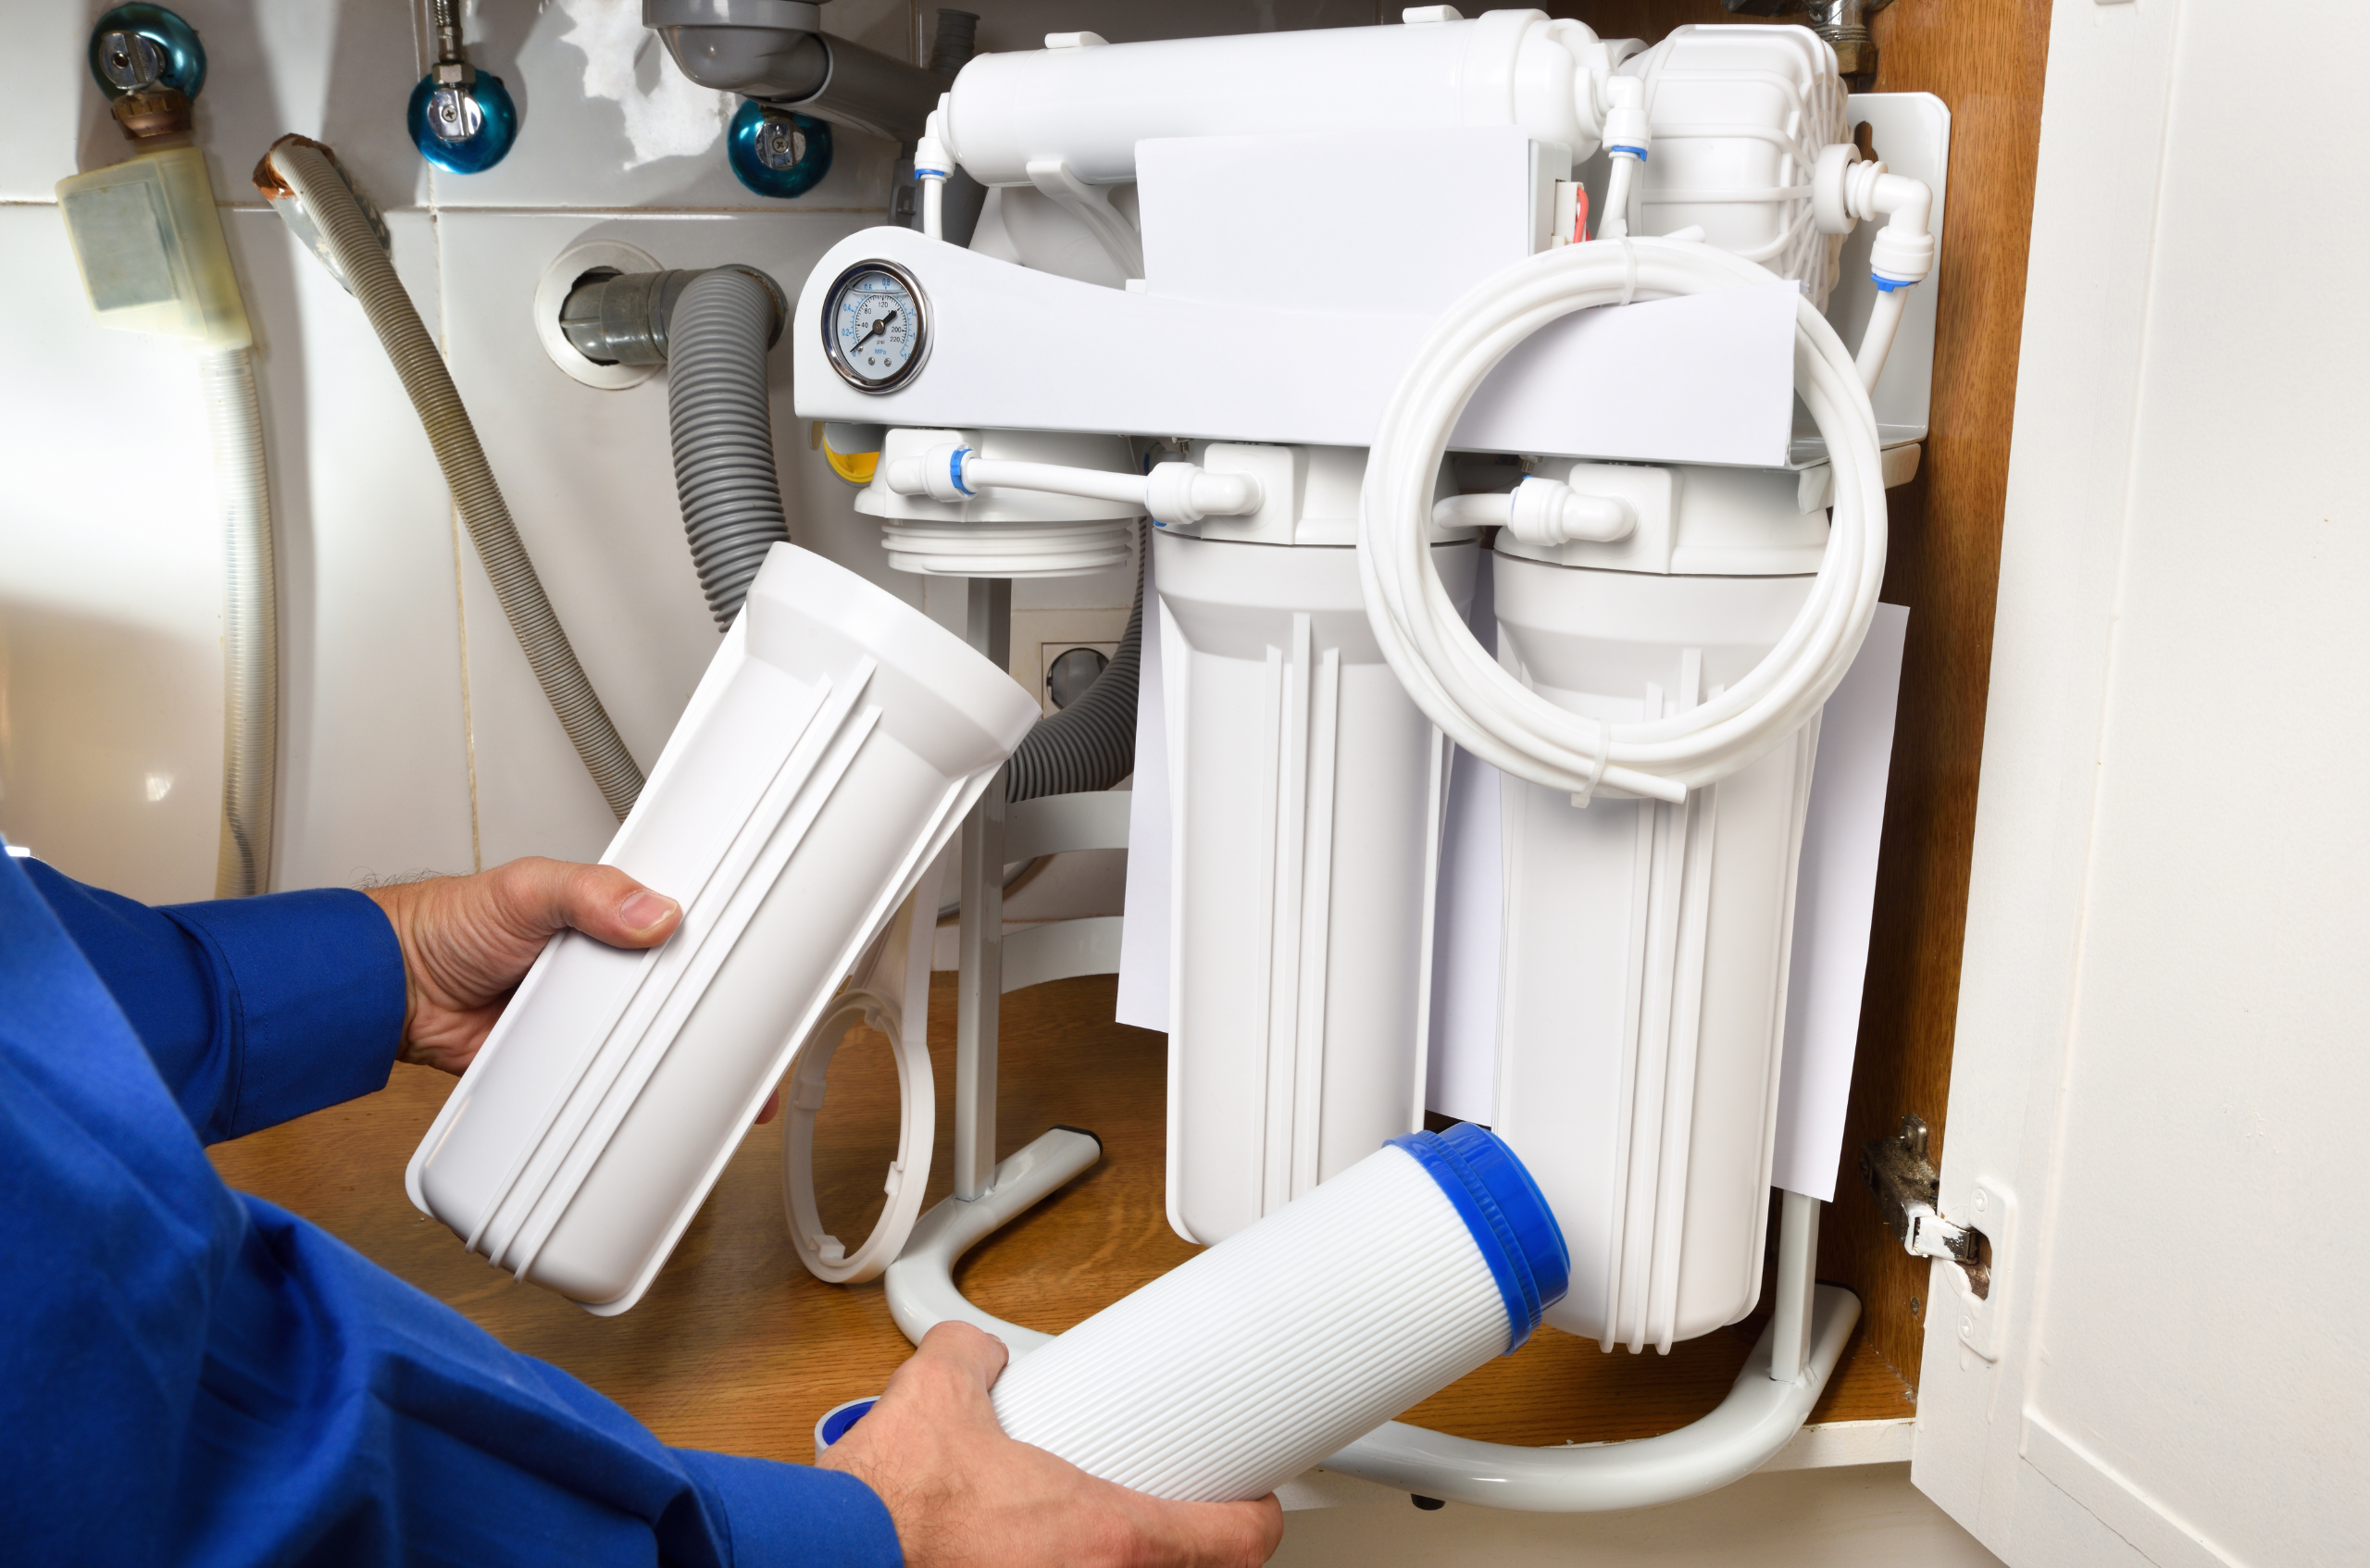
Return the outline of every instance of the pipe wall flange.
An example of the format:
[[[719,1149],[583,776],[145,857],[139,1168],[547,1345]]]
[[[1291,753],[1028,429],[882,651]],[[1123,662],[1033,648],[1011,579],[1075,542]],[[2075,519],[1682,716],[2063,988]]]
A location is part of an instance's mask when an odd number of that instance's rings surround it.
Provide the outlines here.
[[[605,270],[625,273],[654,272],[662,269],[657,259],[632,245],[612,241],[588,241],[567,249],[545,268],[538,282],[533,304],[535,332],[547,355],[559,370],[580,383],[601,390],[622,390],[642,384],[664,367],[660,364],[599,365],[585,356],[568,339],[561,326],[561,309],[571,292],[590,274]]]

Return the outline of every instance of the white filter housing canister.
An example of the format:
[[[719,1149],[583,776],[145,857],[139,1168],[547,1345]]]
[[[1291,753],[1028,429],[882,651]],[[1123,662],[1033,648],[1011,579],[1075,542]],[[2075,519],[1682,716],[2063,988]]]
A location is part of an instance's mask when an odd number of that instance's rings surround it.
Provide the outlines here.
[[[1214,470],[1265,469],[1269,507],[1254,518],[1210,520],[1196,539],[1166,527],[1154,536],[1170,766],[1172,896],[1167,1191],[1170,1224],[1190,1241],[1218,1242],[1421,1125],[1429,924],[1447,749],[1386,664],[1364,609],[1355,549],[1347,546],[1363,454],[1217,444],[1202,454]],[[1434,546],[1449,593],[1463,604],[1471,595],[1477,548],[1470,540]],[[1291,543],[1293,515],[1304,536],[1339,529],[1335,546]]]
[[[1663,235],[1699,226],[1709,243],[1759,263],[1782,279],[1796,281],[1822,310],[1836,280],[1842,236],[1822,232],[1812,214],[1812,175],[1826,146],[1850,140],[1846,93],[1830,46],[1804,26],[1688,25],[1621,65],[1619,73],[1641,79],[1652,136],[1651,153],[1631,187],[1628,221],[1632,235]]]
[[[1040,714],[1032,697],[951,633],[859,576],[785,542],[772,547],[745,603],[604,860],[683,903],[682,926],[667,943],[647,952],[620,951],[570,931],[548,945],[414,1155],[405,1176],[412,1201],[495,1263],[609,1315],[639,1300],[841,981]]]
[[[1588,805],[1507,775],[1501,798],[1503,908],[1495,1130],[1516,1150],[1545,1192],[1572,1251],[1572,1290],[1547,1321],[1605,1344],[1663,1348],[1744,1317],[1759,1295],[1779,1076],[1795,880],[1817,733],[1815,719],[1749,765],[1676,805],[1600,792]],[[1686,710],[1743,678],[1785,634],[1810,591],[1814,568],[1826,519],[1798,509],[1795,475],[1575,465],[1575,488],[1624,493],[1639,509],[1639,538],[1513,554],[1503,533],[1493,566],[1501,661],[1543,695],[1576,711],[1632,722]],[[1628,554],[1624,570],[1565,564]]]
[[[1090,1474],[1159,1497],[1183,1500],[1255,1500],[1495,1356],[1518,1349],[1566,1284],[1566,1255],[1551,1213],[1516,1157],[1487,1129],[1461,1123],[1443,1134],[1405,1134],[1277,1212],[1100,1313],[1005,1369],[991,1397],[1006,1434],[1063,1457]]]

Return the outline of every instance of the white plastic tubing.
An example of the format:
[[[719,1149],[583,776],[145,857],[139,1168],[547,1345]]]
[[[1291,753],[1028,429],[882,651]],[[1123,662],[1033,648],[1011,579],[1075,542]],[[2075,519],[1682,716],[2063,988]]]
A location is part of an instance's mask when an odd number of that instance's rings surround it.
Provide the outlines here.
[[[972,449],[948,443],[919,455],[891,458],[885,482],[894,492],[954,504],[969,498],[981,490],[1029,491],[1139,505],[1163,523],[1198,523],[1216,516],[1243,516],[1259,510],[1265,494],[1258,477],[1245,473],[1211,473],[1191,463],[1165,462],[1140,475],[1019,460],[984,458]]]
[[[1639,238],[1553,248],[1516,264],[1476,287],[1439,317],[1393,394],[1378,429],[1362,497],[1358,550],[1368,614],[1389,663],[1426,715],[1461,746],[1505,772],[1586,802],[1600,786],[1673,803],[1745,765],[1816,713],[1851,666],[1873,616],[1886,556],[1886,529],[1879,449],[1873,411],[1851,355],[1806,298],[1797,306],[1796,385],[1827,443],[1836,484],[1828,546],[1808,600],[1783,639],[1748,676],[1696,706],[1659,719],[1615,723],[1568,711],[1530,690],[1479,645],[1439,579],[1427,546],[1436,477],[1449,433],[1481,381],[1515,345],[1549,322],[1583,308],[1768,281],[1766,270],[1699,243]]]
[[[1528,1338],[1544,1303],[1563,1294],[1569,1263],[1551,1214],[1511,1151],[1486,1129],[1462,1123],[1446,1135],[1409,1134],[1008,1366],[991,1397],[1008,1435],[1064,1457],[1091,1474],[1156,1496],[1190,1501],[1260,1498],[1380,1423]]]
[[[952,633],[865,579],[787,543],[777,543],[751,586],[744,604],[604,861],[682,902],[681,928],[657,950],[630,952],[568,932],[545,949],[414,1156],[405,1176],[412,1201],[496,1264],[608,1314],[628,1310],[649,1286],[756,1114],[849,973],[1040,713],[1037,701]]]
[[[240,347],[201,355],[200,370],[222,515],[225,558],[224,653],[226,689],[223,808],[216,896],[244,897],[268,889],[273,828],[277,746],[278,676],[274,539],[260,411],[249,348]]]

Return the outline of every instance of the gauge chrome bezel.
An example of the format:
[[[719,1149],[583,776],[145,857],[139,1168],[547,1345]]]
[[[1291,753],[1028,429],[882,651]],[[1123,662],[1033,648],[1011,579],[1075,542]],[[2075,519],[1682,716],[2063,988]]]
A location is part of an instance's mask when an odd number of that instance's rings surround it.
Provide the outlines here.
[[[827,358],[843,380],[861,392],[876,395],[895,392],[909,383],[921,370],[929,355],[933,340],[930,302],[917,279],[902,265],[884,259],[867,259],[853,264],[839,274],[827,292],[819,326]],[[915,329],[917,342],[911,357],[892,376],[878,380],[862,377],[848,362],[834,330],[837,310],[852,282],[861,275],[875,271],[885,272],[902,284],[913,301],[917,316]]]

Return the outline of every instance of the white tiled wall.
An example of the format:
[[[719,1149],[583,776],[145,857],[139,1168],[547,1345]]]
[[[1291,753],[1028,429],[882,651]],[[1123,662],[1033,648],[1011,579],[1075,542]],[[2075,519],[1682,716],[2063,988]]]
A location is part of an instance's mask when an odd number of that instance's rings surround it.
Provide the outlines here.
[[[684,81],[640,20],[641,0],[480,0],[468,10],[473,61],[504,78],[522,114],[511,156],[483,176],[445,176],[418,158],[401,120],[429,39],[426,0],[177,0],[210,56],[196,118],[256,331],[280,543],[283,694],[277,887],[493,864],[523,852],[595,856],[615,827],[533,682],[465,537],[407,402],[357,308],[259,202],[248,174],[272,139],[292,130],[328,143],[390,214],[398,269],[441,342],[562,621],[631,750],[652,762],[716,642],[681,540],[668,458],[663,378],[625,392],[596,392],[561,376],[536,344],[527,309],[536,280],[557,253],[588,237],[624,238],[673,267],[748,260],[794,290],[820,252],[886,208],[896,149],[842,131],[828,180],[795,203],[757,199],[730,176],[721,141],[733,101]],[[219,570],[210,475],[193,368],[183,351],[91,324],[53,201],[56,180],[128,153],[83,63],[99,0],[0,0],[0,51],[13,68],[0,112],[0,830],[76,874],[155,901],[211,893],[220,759]],[[976,0],[982,47],[1033,47],[1047,31],[1088,29],[1113,40],[1376,22],[1374,0]],[[961,594],[885,570],[874,525],[857,516],[791,412],[787,355],[776,355],[776,440],[796,537],[955,623]],[[828,28],[887,52],[917,58],[934,10],[908,0],[830,0]],[[1017,589],[1018,610],[1124,613],[1133,578],[1126,571]]]

